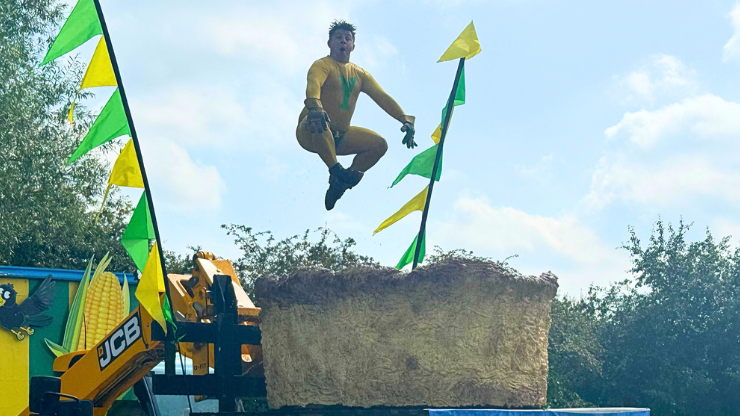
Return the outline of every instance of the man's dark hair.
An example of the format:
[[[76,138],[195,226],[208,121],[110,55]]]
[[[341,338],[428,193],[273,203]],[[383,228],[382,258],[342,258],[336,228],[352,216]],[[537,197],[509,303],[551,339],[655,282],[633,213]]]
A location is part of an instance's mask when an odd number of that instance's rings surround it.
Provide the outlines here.
[[[351,32],[354,40],[355,36],[356,27],[349,23],[344,20],[334,20],[330,26],[329,35],[330,40],[332,36],[337,30],[346,30]]]

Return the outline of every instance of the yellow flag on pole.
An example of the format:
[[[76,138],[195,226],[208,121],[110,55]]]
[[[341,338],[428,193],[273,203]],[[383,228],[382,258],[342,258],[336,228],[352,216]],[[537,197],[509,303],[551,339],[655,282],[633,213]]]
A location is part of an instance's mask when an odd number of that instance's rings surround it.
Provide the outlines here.
[[[431,136],[432,140],[436,143],[439,143],[441,139],[441,123],[435,130]]]
[[[110,57],[104,37],[101,37],[81,83],[80,90],[87,88],[105,86],[117,86],[117,84]]]
[[[96,224],[100,215],[103,211],[106,200],[112,185],[116,185],[125,187],[144,188],[143,177],[139,165],[133,139],[130,139],[121,152],[114,165],[110,176],[108,186],[105,191],[100,210],[96,217]]]
[[[121,152],[114,165],[109,180],[109,185],[115,185],[127,187],[144,188],[143,180],[134,144],[133,139],[130,139]]]
[[[437,62],[440,62],[462,58],[470,59],[481,51],[480,44],[472,20],[471,22],[445,52]]]
[[[428,192],[428,187],[424,187],[426,188],[408,202],[399,210],[388,218],[374,231],[373,235],[388,227],[404,217],[414,211],[423,211],[425,206]]]
[[[167,327],[160,300],[160,293],[165,292],[164,282],[161,265],[158,247],[156,241],[152,247],[146,264],[143,271],[134,296],[138,299],[139,303],[152,317],[156,321],[160,324],[166,333]]]

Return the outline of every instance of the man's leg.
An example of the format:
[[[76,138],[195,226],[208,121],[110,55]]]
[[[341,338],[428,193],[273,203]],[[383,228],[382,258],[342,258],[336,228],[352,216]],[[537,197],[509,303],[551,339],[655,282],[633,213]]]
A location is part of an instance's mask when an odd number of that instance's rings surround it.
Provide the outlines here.
[[[356,154],[351,166],[348,168],[351,170],[363,172],[375,165],[386,152],[388,147],[384,138],[378,134],[366,128],[351,126],[344,135],[343,139],[339,142],[335,150],[337,155],[347,155]]]
[[[296,132],[296,136],[300,145],[305,149],[311,152],[318,154],[329,169],[337,163],[335,145],[331,129],[328,129],[321,134],[312,134],[306,127],[306,118],[304,117],[298,125]]]

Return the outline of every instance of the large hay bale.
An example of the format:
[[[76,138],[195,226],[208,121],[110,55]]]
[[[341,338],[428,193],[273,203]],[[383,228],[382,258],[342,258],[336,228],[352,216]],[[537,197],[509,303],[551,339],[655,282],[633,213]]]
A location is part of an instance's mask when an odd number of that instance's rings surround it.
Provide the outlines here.
[[[339,404],[358,407],[395,406],[461,407],[465,406],[540,407],[546,404],[548,335],[550,324],[550,303],[557,290],[557,278],[549,272],[538,277],[522,275],[491,262],[464,260],[450,260],[405,274],[392,269],[355,268],[337,274],[325,269],[302,270],[285,279],[264,276],[255,283],[256,302],[262,307],[261,324],[268,402],[271,407]]]

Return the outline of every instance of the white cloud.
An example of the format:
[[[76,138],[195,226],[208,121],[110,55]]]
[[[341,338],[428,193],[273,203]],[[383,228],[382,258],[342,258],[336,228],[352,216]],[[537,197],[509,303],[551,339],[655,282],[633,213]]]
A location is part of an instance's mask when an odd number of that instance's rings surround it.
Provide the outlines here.
[[[723,61],[734,60],[740,60],[740,4],[736,4],[729,16],[732,20],[732,25],[734,29],[734,34],[727,43],[723,47]]]
[[[736,204],[740,204],[740,172],[718,167],[716,163],[712,163],[706,155],[683,154],[671,155],[660,161],[636,161],[621,154],[603,157],[593,176],[590,192],[585,199],[588,209],[600,209],[613,202],[636,203],[646,206],[661,207],[681,205],[686,206],[694,202],[696,198],[711,197],[719,198]]]
[[[662,97],[673,97],[692,93],[696,90],[695,71],[687,67],[676,57],[663,54],[658,54],[650,57],[650,61],[636,70],[626,75],[614,77],[613,91],[620,100],[626,103],[651,103]]]
[[[398,54],[398,50],[386,37],[375,35],[368,41],[363,39],[353,52],[352,61],[361,63],[361,66],[369,70],[373,70],[383,66],[386,62],[390,61],[392,57]]]
[[[182,211],[217,210],[221,204],[221,194],[225,187],[224,183],[216,167],[203,164],[199,161],[193,160],[185,149],[173,141],[160,138],[153,138],[142,143],[145,163],[153,191],[157,196],[157,203],[167,205],[170,209]]]
[[[561,288],[570,293],[593,282],[600,284],[627,277],[625,273],[629,266],[626,254],[605,244],[592,230],[580,222],[575,216],[567,215],[552,217],[535,215],[510,207],[494,207],[483,197],[462,196],[455,202],[453,218],[434,225],[436,238],[445,245],[461,246],[483,255],[504,255],[519,254],[516,266],[526,273],[540,273],[547,270],[534,270],[527,266],[519,267],[522,263],[542,263],[541,258],[551,259],[546,267],[560,277]]]
[[[582,224],[573,216],[548,217],[529,214],[511,207],[492,207],[485,198],[464,196],[457,200],[454,206],[454,215],[451,221],[443,223],[439,233],[444,239],[453,243],[463,242],[474,247],[499,251],[515,251],[519,250],[530,251],[545,249],[552,250],[569,259],[582,264],[599,264],[612,258],[612,249],[604,246],[594,232]]]
[[[223,56],[234,57],[247,57],[257,61],[276,63],[271,69],[281,72],[305,71],[307,64],[328,53],[326,42],[328,38],[328,23],[340,17],[346,18],[351,5],[345,4],[338,8],[330,2],[318,0],[309,2],[273,3],[258,4],[250,3],[248,7],[232,7],[227,17],[219,14],[206,18],[199,30],[203,42]]]
[[[550,173],[552,169],[553,156],[551,153],[540,158],[535,163],[527,165],[521,164],[516,166],[516,169],[522,176],[529,177],[540,180],[546,180],[550,177]]]
[[[184,85],[163,90],[143,99],[135,108],[137,120],[146,134],[172,138],[177,137],[178,142],[188,145],[201,145],[206,143],[212,147],[233,149],[237,147],[272,147],[293,141],[295,126],[302,101],[289,89],[274,80],[257,80],[243,95],[239,86],[225,86],[221,85],[195,86]]]
[[[728,101],[711,94],[706,94],[698,97],[688,98],[676,103],[666,106],[655,111],[642,110],[625,114],[619,123],[605,130],[606,136],[610,138],[617,137],[622,134],[626,134],[630,141],[643,148],[649,148],[655,145],[658,141],[680,133],[690,133],[698,139],[716,140],[721,139],[735,139],[740,132],[740,104]]]

